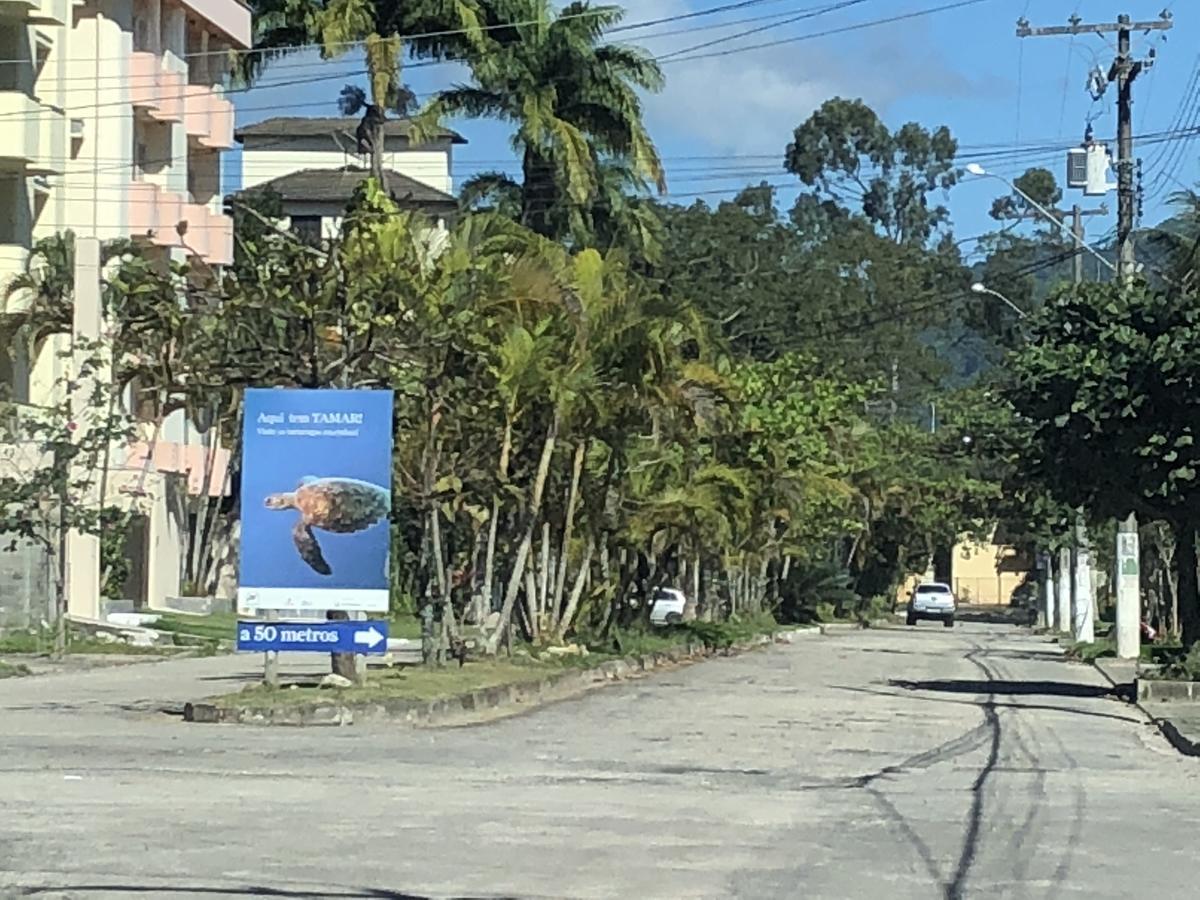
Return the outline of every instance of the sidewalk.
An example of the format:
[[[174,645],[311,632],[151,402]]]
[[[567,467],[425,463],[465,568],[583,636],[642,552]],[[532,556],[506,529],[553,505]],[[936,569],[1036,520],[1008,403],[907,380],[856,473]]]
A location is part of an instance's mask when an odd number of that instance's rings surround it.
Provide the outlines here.
[[[1102,658],[1094,661],[1096,668],[1117,688],[1134,702],[1154,723],[1171,744],[1181,753],[1191,756],[1200,756],[1200,702],[1136,701],[1137,661]]]
[[[95,712],[181,712],[184,703],[261,682],[263,670],[262,654],[231,654],[179,659],[157,659],[101,668],[82,668],[71,666],[30,676],[6,679],[0,692],[0,722],[4,711],[56,708]],[[280,669],[283,678],[319,675],[329,671],[329,658],[322,654],[281,654]]]

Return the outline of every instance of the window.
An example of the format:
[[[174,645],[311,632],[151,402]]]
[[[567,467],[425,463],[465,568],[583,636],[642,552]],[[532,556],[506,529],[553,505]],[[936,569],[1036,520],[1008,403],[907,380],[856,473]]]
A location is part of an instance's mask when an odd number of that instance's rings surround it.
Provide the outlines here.
[[[321,242],[322,234],[321,224],[323,217],[315,215],[306,215],[296,216],[290,216],[292,231],[304,242],[313,245],[317,245]]]

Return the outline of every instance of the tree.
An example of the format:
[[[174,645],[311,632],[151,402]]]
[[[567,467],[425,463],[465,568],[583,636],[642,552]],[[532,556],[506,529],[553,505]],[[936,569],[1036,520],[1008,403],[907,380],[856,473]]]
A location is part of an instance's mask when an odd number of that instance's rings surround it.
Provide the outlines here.
[[[490,31],[463,60],[470,69],[473,83],[439,92],[425,113],[432,120],[447,116],[494,117],[514,126],[513,147],[521,154],[522,178],[520,184],[496,172],[475,179],[467,196],[520,196],[520,222],[542,236],[557,237],[566,233],[573,210],[586,208],[599,189],[602,160],[623,161],[636,176],[665,191],[665,178],[659,155],[643,124],[639,90],[656,91],[663,85],[661,70],[650,55],[637,47],[600,43],[604,33],[624,19],[622,8],[575,1],[558,11],[548,0],[506,0],[488,6]]]
[[[1200,335],[1200,299],[1193,288],[1154,290],[1141,283],[1123,289],[1107,284],[1088,284],[1058,293],[1032,321],[1031,341],[1011,357],[1012,373],[1003,394],[1032,429],[1031,455],[1027,460],[1027,469],[1065,504],[1088,507],[1093,516],[1123,518],[1131,512],[1170,523],[1176,535],[1179,601],[1185,648],[1200,640],[1200,601],[1197,596],[1196,543],[1200,452],[1195,445],[1200,368],[1191,349]]]
[[[930,194],[953,187],[958,177],[953,164],[958,145],[944,125],[930,131],[911,121],[893,133],[862,100],[830,99],[797,128],[785,152],[784,167],[814,191],[812,197],[849,208],[857,206],[861,215],[896,243],[925,245],[948,220],[950,211],[943,205],[931,205]]]
[[[370,153],[372,173],[378,182],[384,184],[384,131],[388,111],[406,115],[415,105],[415,95],[401,83],[402,59],[406,49],[419,58],[443,59],[478,41],[482,35],[479,4],[472,0],[420,0],[413,2],[362,0],[255,0],[255,52],[244,55],[241,73],[248,81],[258,76],[272,61],[317,41],[323,58],[332,59],[362,48],[366,61],[368,90],[352,84],[344,87],[337,103],[344,116],[365,113],[357,135],[359,153]]]
[[[53,405],[9,411],[8,432],[0,457],[0,529],[4,551],[15,551],[21,542],[33,543],[54,562],[54,653],[61,658],[67,647],[66,546],[70,531],[104,538],[106,532],[120,534],[128,514],[110,505],[103,489],[108,456],[113,443],[127,441],[131,433],[129,417],[109,400],[114,387],[107,379],[106,348],[77,338],[60,354],[67,359],[68,372],[55,384]],[[114,584],[124,577],[115,570],[123,561],[106,543],[102,547],[102,583],[111,580]]]

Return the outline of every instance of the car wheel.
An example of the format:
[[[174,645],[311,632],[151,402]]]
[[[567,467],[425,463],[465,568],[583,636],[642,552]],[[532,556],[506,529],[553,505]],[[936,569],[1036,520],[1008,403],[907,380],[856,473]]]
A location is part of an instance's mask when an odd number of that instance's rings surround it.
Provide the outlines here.
[[[952,628],[954,624],[954,618],[946,618],[943,623],[945,628]]]
[[[681,624],[683,620],[681,613],[671,612],[666,615],[664,620],[667,625],[674,625]]]

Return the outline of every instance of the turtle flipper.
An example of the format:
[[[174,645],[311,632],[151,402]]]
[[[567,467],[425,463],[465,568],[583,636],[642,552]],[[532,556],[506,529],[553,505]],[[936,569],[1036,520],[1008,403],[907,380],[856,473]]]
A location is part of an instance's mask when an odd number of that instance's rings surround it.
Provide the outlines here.
[[[315,571],[323,575],[330,575],[333,571],[325,559],[311,527],[302,521],[298,521],[293,530],[293,540],[301,558]]]

